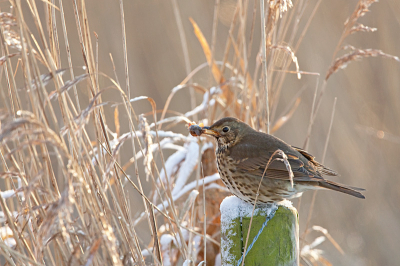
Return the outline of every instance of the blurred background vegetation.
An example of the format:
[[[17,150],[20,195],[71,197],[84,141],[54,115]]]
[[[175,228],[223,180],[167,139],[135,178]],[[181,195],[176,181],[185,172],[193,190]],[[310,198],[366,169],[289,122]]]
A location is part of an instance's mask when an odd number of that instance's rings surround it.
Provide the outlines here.
[[[395,265],[400,259],[400,254],[395,251],[399,248],[400,228],[400,209],[397,205],[400,200],[400,163],[400,104],[400,65],[396,61],[377,57],[350,63],[347,68],[331,76],[312,134],[308,151],[317,157],[321,158],[330,120],[334,97],[338,98],[331,136],[325,162],[330,167],[342,174],[336,181],[365,188],[367,200],[363,201],[331,192],[322,192],[317,195],[312,223],[325,227],[347,253],[343,257],[328,241],[320,246],[333,265]],[[185,64],[172,4],[168,1],[128,1],[124,4],[125,12],[128,55],[132,85],[132,96],[146,95],[153,98],[159,107],[163,106],[172,89],[186,77]],[[324,76],[332,61],[332,55],[342,33],[344,23],[356,6],[357,1],[322,1],[299,49],[296,53],[301,70],[319,73]],[[369,13],[360,19],[360,23],[379,29],[375,32],[354,34],[347,39],[347,43],[359,48],[371,48],[380,49],[389,54],[400,56],[400,16],[400,3],[395,0],[388,0],[372,5]],[[118,5],[105,1],[101,4],[97,1],[89,1],[87,9],[92,28],[99,36],[99,66],[104,73],[111,73],[112,67],[109,61],[108,53],[112,54],[122,77],[123,59]],[[282,111],[297,91],[305,87],[300,106],[293,116],[275,135],[293,145],[302,147],[306,138],[314,92],[317,81],[314,75],[303,75],[300,81],[294,75],[288,75],[285,81],[278,113]],[[205,62],[205,57],[188,18],[192,17],[198,24],[206,38],[211,43],[215,1],[178,1],[188,44],[190,63],[193,68]],[[215,51],[216,60],[222,60],[229,28],[227,24],[234,10],[237,1],[221,0],[220,12],[222,19],[218,24]],[[171,104],[171,109],[183,113],[190,109],[189,92],[185,91],[175,96]],[[197,75],[193,81],[207,87],[214,84],[209,75],[209,70],[205,69],[201,75]],[[300,228],[304,223],[312,193],[303,195]],[[254,40],[256,50],[260,41],[260,18],[258,12]],[[309,1],[301,23],[305,23],[317,1]],[[76,53],[79,57],[79,45],[75,43]],[[186,129],[182,124],[179,129],[183,134]],[[255,62],[255,51],[249,61]],[[197,96],[197,103],[202,99]]]

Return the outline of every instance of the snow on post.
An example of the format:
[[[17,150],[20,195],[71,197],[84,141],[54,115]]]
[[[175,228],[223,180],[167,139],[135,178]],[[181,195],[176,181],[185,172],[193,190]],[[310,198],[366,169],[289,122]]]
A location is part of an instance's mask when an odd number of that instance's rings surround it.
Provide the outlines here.
[[[299,236],[298,215],[297,211],[289,201],[284,201],[278,204],[271,204],[255,208],[246,250],[245,265],[299,265]],[[221,216],[221,247],[222,265],[226,266],[230,265],[234,266],[241,265],[243,253],[253,209],[253,205],[245,202],[234,196],[231,196],[224,199],[220,206]],[[264,224],[264,229],[260,231]]]

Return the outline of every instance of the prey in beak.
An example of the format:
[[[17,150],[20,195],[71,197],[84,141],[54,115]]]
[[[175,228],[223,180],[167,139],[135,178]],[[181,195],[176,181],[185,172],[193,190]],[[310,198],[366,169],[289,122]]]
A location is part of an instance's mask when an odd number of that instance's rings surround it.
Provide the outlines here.
[[[219,137],[220,135],[218,132],[211,129],[209,128],[211,127],[202,127],[199,125],[194,124],[190,124],[189,127],[190,134],[193,136],[200,136],[203,134],[209,135],[215,137]]]

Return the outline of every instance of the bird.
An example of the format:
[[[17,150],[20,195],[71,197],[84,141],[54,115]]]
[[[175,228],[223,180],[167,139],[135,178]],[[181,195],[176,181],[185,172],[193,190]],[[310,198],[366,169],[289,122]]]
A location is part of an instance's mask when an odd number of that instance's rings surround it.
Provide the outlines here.
[[[364,189],[344,185],[326,179],[322,176],[338,176],[336,172],[317,162],[314,156],[302,149],[290,145],[275,136],[254,130],[252,127],[236,118],[230,117],[224,117],[208,127],[191,126],[190,133],[198,136],[203,134],[211,136],[217,140],[216,156],[218,171],[221,179],[230,192],[248,203],[260,205],[279,202],[285,199],[291,199],[301,196],[304,191],[320,189],[329,189],[364,199],[366,197],[360,192]],[[284,158],[289,163],[291,170],[289,170]]]

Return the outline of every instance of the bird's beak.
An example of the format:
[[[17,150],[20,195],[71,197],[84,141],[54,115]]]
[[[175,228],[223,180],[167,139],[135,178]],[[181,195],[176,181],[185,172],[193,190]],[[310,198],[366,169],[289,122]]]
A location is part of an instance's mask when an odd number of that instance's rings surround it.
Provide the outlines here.
[[[214,137],[218,137],[221,135],[216,131],[209,128],[211,127],[204,127],[202,128],[203,132],[201,133],[206,134]]]

